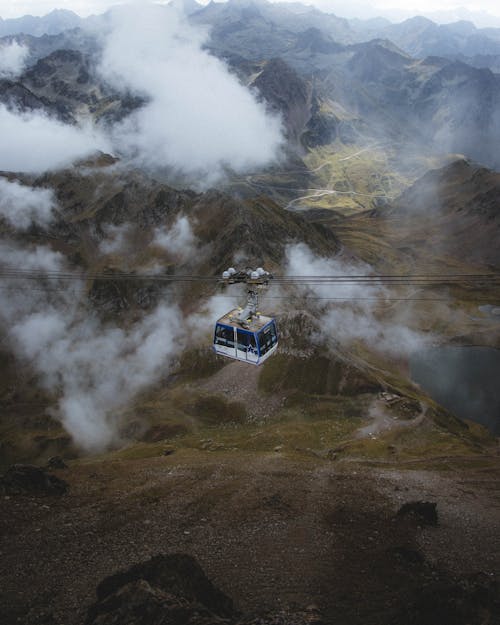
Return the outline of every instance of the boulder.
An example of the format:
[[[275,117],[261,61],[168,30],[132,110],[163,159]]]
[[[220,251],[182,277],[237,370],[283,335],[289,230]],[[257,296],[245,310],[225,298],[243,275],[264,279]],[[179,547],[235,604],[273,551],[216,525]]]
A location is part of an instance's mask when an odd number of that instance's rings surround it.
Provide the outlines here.
[[[0,493],[7,495],[62,495],[68,491],[69,485],[63,480],[46,472],[43,468],[31,465],[15,464],[9,468],[5,474],[0,479]]]
[[[417,501],[413,502],[408,502],[402,505],[397,513],[397,517],[404,518],[404,517],[412,519],[420,526],[436,526],[438,522],[437,504],[433,502],[421,501]]]
[[[195,559],[187,554],[173,554],[169,555],[158,555],[144,562],[104,579],[97,587],[97,601],[88,611],[85,625],[159,625],[213,625],[234,623],[237,614],[233,606],[232,600],[214,586],[207,577]]]
[[[184,554],[156,555],[149,560],[104,579],[97,587],[97,602],[89,608],[84,625],[323,625],[321,614],[317,606],[311,605],[302,610],[270,612],[242,615],[235,610],[232,600],[214,586],[206,576],[197,562],[192,556]]]
[[[54,456],[48,459],[46,467],[49,469],[64,469],[68,468],[68,466],[60,456]]]

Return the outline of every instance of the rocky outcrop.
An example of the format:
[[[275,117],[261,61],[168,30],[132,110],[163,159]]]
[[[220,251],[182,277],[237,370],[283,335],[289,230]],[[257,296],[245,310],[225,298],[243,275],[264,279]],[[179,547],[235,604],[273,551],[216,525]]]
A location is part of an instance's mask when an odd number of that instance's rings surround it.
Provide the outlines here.
[[[231,599],[215,587],[210,581],[194,558],[184,554],[158,555],[143,563],[133,566],[126,571],[120,572],[105,579],[97,586],[97,602],[89,609],[85,625],[91,625],[156,625],[177,624],[204,625],[234,622],[237,615]]]
[[[48,473],[42,468],[31,465],[14,464],[0,479],[0,493],[7,495],[62,495],[68,491],[69,487],[65,481],[53,475]]]
[[[5,105],[9,109],[18,112],[28,113],[34,111],[38,111],[50,115],[55,115],[55,110],[49,101],[36,95],[22,84],[11,80],[4,79],[0,81],[0,103]]]
[[[311,86],[280,58],[275,58],[266,63],[263,70],[253,82],[253,86],[257,88],[272,109],[282,115],[286,130],[287,138],[293,142],[298,142],[311,114]]]
[[[423,526],[429,525],[432,526],[436,526],[438,522],[437,504],[433,502],[421,501],[417,501],[413,502],[407,502],[400,508],[397,514],[398,518],[407,518],[415,521],[418,525]]]
[[[105,579],[97,586],[97,601],[88,611],[85,625],[172,625],[322,625],[319,609],[315,605],[293,612],[283,610],[276,613],[241,615],[235,608],[231,599],[215,587],[207,577],[196,560],[192,556],[185,554],[173,554],[169,555],[159,555]]]
[[[47,464],[47,468],[50,469],[64,469],[68,468],[68,466],[60,456],[53,456],[48,459]]]

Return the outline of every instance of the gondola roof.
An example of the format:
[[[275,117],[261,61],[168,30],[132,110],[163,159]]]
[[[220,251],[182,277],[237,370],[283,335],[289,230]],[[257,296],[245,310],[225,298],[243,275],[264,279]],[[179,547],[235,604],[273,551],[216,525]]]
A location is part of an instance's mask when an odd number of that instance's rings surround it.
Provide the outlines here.
[[[263,315],[259,315],[252,317],[252,319],[243,325],[238,321],[237,317],[239,309],[235,308],[227,313],[217,321],[217,323],[234,326],[253,332],[258,332],[268,324],[274,318]]]

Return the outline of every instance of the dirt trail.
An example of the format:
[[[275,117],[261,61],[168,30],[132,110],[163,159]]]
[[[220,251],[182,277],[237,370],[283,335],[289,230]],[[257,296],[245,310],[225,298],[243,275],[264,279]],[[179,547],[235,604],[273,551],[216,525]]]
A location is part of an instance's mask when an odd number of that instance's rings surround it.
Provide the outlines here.
[[[249,421],[266,419],[282,408],[285,397],[275,393],[271,395],[265,395],[258,389],[258,382],[261,369],[256,366],[250,366],[246,363],[234,361],[224,367],[206,381],[192,383],[191,388],[204,391],[211,394],[222,395],[229,401],[239,401],[245,404]]]

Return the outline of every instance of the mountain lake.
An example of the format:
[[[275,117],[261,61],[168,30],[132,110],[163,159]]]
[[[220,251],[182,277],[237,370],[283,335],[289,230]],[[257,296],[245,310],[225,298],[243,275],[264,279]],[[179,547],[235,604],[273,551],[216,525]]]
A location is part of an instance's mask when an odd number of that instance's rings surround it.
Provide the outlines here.
[[[422,387],[432,398],[459,418],[472,420],[483,425],[496,435],[500,435],[500,350],[488,347],[443,346],[430,348],[416,353],[410,359],[410,374],[412,379]]]

